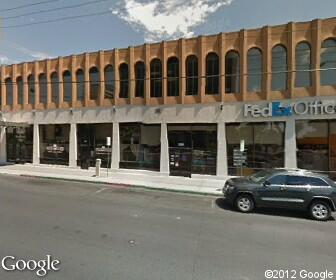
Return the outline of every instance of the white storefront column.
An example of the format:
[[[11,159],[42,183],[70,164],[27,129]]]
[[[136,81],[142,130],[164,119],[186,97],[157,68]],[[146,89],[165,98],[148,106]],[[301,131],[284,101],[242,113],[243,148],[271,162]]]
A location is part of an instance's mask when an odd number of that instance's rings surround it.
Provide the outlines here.
[[[70,127],[69,152],[69,166],[74,168],[77,167],[77,124],[73,123],[72,123]]]
[[[39,126],[38,124],[34,124],[33,129],[33,164],[36,165],[40,164],[40,147]]]
[[[225,177],[228,175],[227,154],[227,147],[226,136],[225,123],[218,123],[217,132],[217,170],[216,175],[219,177]]]
[[[160,162],[160,173],[168,176],[170,172],[169,167],[169,146],[168,139],[167,124],[165,123],[161,123],[161,135]]]
[[[7,162],[7,158],[6,143],[6,127],[0,127],[0,163],[3,164]]]
[[[112,143],[112,155],[111,168],[116,170],[119,169],[120,153],[120,145],[119,128],[119,124],[118,122],[114,122],[113,125],[113,129],[112,134],[113,132]]]
[[[297,146],[296,142],[295,121],[294,119],[290,119],[286,121],[285,136],[285,168],[297,168],[297,156],[296,152]]]

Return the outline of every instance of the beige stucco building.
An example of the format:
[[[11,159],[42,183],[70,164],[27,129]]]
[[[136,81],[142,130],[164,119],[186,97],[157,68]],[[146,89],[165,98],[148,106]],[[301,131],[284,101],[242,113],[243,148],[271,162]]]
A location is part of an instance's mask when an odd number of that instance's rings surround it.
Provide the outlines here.
[[[116,172],[130,169],[158,176],[175,175],[220,178],[230,175],[246,174],[264,167],[298,167],[328,172],[332,175],[336,172],[336,111],[333,105],[336,101],[336,18],[280,25],[187,39],[182,39],[119,49],[108,50],[11,65],[1,66],[1,109],[3,121],[1,140],[1,162],[31,162],[35,164],[57,164],[68,165],[72,168],[92,166],[95,159],[103,157],[103,162]],[[23,131],[8,122],[32,125]],[[111,137],[111,147],[106,145],[106,137]],[[310,163],[305,159],[314,157],[316,163]]]

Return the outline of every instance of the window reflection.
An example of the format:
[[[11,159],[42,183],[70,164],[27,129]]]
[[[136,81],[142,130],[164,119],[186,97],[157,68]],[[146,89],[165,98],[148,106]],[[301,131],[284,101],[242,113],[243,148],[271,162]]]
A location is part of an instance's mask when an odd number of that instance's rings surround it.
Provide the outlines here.
[[[51,98],[53,103],[58,104],[59,100],[59,83],[58,74],[57,72],[53,72],[51,75]]]
[[[146,75],[145,70],[145,66],[144,62],[140,61],[138,61],[135,65],[135,97],[144,97],[145,85],[145,77]]]
[[[167,64],[167,95],[170,96],[178,96],[179,94],[179,62],[178,58],[174,57],[172,57],[168,59]]]
[[[92,67],[89,71],[90,89],[90,100],[97,100],[99,95],[100,87],[100,78],[99,71],[96,67]]]
[[[253,48],[248,51],[248,81],[248,91],[251,92],[260,92],[262,88],[262,55],[261,51],[257,48]]]
[[[299,43],[296,47],[296,61],[295,86],[298,87],[307,87],[311,86],[311,50],[310,45],[306,42],[301,42],[303,43]]]
[[[104,98],[107,99],[112,99],[114,98],[115,86],[115,76],[114,67],[111,65],[107,65],[104,70],[105,89],[104,94]]]
[[[12,79],[10,78],[6,78],[8,79],[5,79],[6,98],[6,104],[9,105],[13,105],[13,86]]]
[[[226,126],[227,148],[229,172],[230,175],[240,175],[241,170],[235,160],[235,150],[240,150],[240,146],[241,140],[244,140],[247,159],[242,168],[243,175],[248,175],[260,169],[268,168],[283,167],[284,165],[284,132],[285,124],[281,122],[270,122],[266,123],[243,123],[227,124]]]
[[[225,61],[225,83],[226,93],[239,93],[240,89],[240,63],[239,54],[235,51],[230,51],[226,54]]]
[[[197,56],[193,55],[191,55],[187,57],[186,62],[186,95],[198,95],[198,60]]]
[[[84,101],[85,99],[85,82],[84,71],[82,69],[78,69],[76,72],[76,85],[77,97],[77,101]]]
[[[153,97],[162,97],[162,64],[160,59],[154,59],[151,61],[150,68],[150,87],[151,85],[150,96]]]
[[[217,54],[215,53],[209,53],[206,58],[206,94],[218,94],[219,92],[219,59]]]
[[[19,105],[23,105],[24,104],[24,100],[23,85],[23,80],[21,76],[19,78],[18,76],[16,80],[17,88],[17,93],[18,103]]]
[[[285,47],[281,45],[276,45],[272,50],[272,89],[273,91],[277,91],[286,90],[287,88],[287,79],[288,75],[287,70],[288,72],[287,59],[287,51]]]
[[[335,76],[336,78],[336,40],[332,39],[327,39],[322,43],[321,50],[321,60],[320,64],[321,74],[321,85],[335,85],[336,83]],[[333,68],[335,69],[330,69]]]
[[[39,75],[39,87],[40,103],[45,104],[47,104],[47,82],[46,75],[42,73],[42,74]]]
[[[35,104],[35,78],[33,74],[30,74],[27,79],[28,85],[28,104],[33,105]]]
[[[123,63],[119,66],[119,72],[120,86],[119,91],[120,89],[119,96],[121,98],[128,98],[129,84],[129,76],[128,65],[129,64]]]

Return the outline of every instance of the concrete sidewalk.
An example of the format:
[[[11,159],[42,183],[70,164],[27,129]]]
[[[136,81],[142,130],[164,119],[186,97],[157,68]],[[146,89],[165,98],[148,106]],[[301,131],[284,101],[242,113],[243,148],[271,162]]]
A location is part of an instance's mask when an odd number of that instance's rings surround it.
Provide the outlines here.
[[[197,178],[191,178],[166,176],[156,172],[137,170],[132,170],[120,169],[116,171],[112,170],[101,169],[101,176],[97,177],[95,175],[95,169],[84,170],[77,168],[73,168],[61,166],[39,165],[26,164],[22,165],[17,164],[13,165],[6,165],[0,166],[0,174],[5,174],[23,176],[29,176],[54,179],[73,181],[79,181],[101,184],[118,184],[127,185],[130,187],[140,187],[152,189],[202,194],[215,195],[221,195],[222,188],[224,184],[225,179],[213,179],[213,176],[197,176]]]

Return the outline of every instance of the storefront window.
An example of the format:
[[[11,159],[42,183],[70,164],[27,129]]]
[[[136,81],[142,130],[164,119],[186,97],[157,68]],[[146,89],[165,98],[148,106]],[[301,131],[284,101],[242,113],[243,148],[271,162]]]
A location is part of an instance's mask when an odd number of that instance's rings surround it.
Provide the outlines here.
[[[161,129],[160,125],[147,125],[136,123],[127,123],[123,124],[120,124],[120,168],[135,169],[142,169],[158,171],[160,170],[160,141]]]
[[[112,140],[112,124],[108,123],[102,123],[100,124],[81,124],[77,125],[78,152],[78,165],[85,169],[89,167],[94,167],[97,159],[101,159],[101,166],[105,168],[110,167],[111,162],[112,150],[112,142],[110,146],[107,146],[107,137],[110,137]]]
[[[55,125],[39,125],[40,147],[40,163],[42,164],[69,165],[69,139],[70,125],[66,124],[59,124]]]
[[[170,156],[170,175],[185,176],[189,177],[193,174],[199,174],[216,175],[217,138],[217,125],[212,125],[168,125],[169,152]]]
[[[331,177],[336,178],[336,121],[322,120],[324,121],[297,121],[296,124],[297,150],[297,163],[299,168],[300,168],[328,173]]]
[[[281,122],[269,122],[267,123],[241,123],[227,124],[226,127],[228,166],[229,175],[249,175],[260,169],[282,167],[284,166],[284,136],[285,124]],[[244,155],[247,159],[240,163],[239,155],[240,157],[240,146],[242,141],[244,141],[245,150]]]
[[[27,127],[6,127],[6,135],[7,157],[7,161],[13,163],[32,163],[33,157],[33,126]]]

